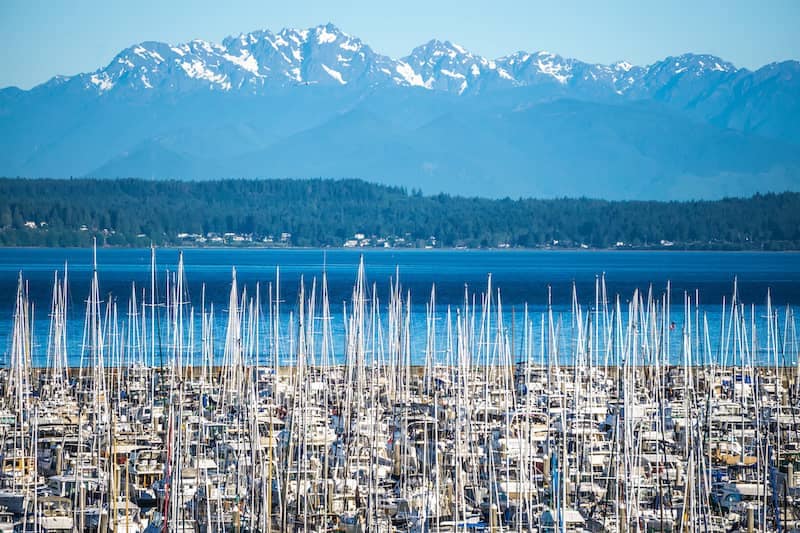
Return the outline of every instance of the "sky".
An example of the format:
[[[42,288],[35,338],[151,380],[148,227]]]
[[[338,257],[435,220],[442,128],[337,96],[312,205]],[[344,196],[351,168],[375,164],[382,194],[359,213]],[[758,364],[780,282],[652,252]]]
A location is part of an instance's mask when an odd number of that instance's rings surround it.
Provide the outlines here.
[[[196,38],[218,42],[227,36],[258,29],[307,28],[331,21],[345,32],[359,37],[377,52],[397,58],[433,38],[455,42],[480,55],[494,59],[520,50],[533,51],[545,50],[589,62],[608,63],[623,60],[642,65],[685,52],[711,53],[742,67],[753,69],[774,61],[800,58],[800,0],[725,0],[707,1],[669,0],[563,1],[540,2],[532,0],[414,0],[376,1],[286,0],[276,1],[140,0],[134,2],[85,0],[0,0],[0,87],[13,85],[26,89],[57,75],[72,75],[105,67],[120,50],[142,41],[184,42]]]

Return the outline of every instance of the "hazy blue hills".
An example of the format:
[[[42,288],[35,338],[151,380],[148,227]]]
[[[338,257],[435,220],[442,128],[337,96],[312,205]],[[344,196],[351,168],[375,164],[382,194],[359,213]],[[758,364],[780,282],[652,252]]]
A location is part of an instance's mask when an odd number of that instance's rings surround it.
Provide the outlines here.
[[[384,56],[330,24],[306,30],[259,31],[231,37],[218,44],[198,40],[179,45],[145,42],[121,51],[104,69],[69,77],[59,76],[26,92],[12,87],[0,90],[0,175],[41,177],[246,178],[346,177],[452,194],[492,196],[586,196],[621,199],[681,199],[749,195],[756,192],[800,190],[800,62],[773,63],[751,72],[709,55],[685,54],[640,67],[621,61],[611,65],[591,64],[545,52],[518,52],[490,61],[453,43],[432,40],[399,60]]]

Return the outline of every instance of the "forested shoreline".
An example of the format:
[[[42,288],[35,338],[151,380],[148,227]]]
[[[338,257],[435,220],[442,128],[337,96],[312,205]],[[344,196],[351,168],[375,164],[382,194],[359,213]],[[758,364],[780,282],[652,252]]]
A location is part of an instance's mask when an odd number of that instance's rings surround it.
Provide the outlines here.
[[[747,198],[678,202],[640,201],[612,201],[592,199],[490,199],[435,195],[356,180],[245,180],[183,181],[0,178],[0,246],[89,246],[95,236],[102,246],[178,245],[183,246],[337,246],[509,248],[522,247],[704,249],[745,250],[800,250],[800,193],[760,194]]]

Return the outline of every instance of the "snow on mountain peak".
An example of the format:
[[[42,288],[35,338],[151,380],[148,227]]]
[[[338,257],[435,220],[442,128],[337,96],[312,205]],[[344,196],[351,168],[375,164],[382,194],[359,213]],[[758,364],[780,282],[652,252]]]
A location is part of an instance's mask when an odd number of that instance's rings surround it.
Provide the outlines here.
[[[317,44],[326,44],[335,42],[337,40],[338,36],[335,31],[329,31],[329,26],[320,26],[315,29],[317,40]]]
[[[536,65],[541,73],[552,77],[561,84],[566,84],[571,76],[571,65],[564,61],[558,56],[549,52],[542,51],[535,54],[537,58]]]
[[[94,84],[98,89],[100,93],[105,92],[113,88],[114,84],[110,79],[109,75],[105,73],[96,73],[91,75],[90,79],[92,84]]]
[[[423,45],[416,47],[410,55],[399,60],[396,70],[401,74],[401,83],[431,89],[461,94],[479,90],[483,76],[495,72],[497,68],[497,63],[473,54],[461,45],[446,41],[432,39]]]
[[[707,54],[699,54],[688,53],[678,56],[670,56],[661,61],[655,63],[647,68],[650,70],[670,72],[676,74],[680,74],[688,72],[698,76],[705,75],[712,72],[719,72],[728,73],[737,71],[735,66],[715,56]]]
[[[321,64],[322,68],[324,69],[326,73],[341,84],[343,85],[348,84],[343,78],[341,73],[331,68],[324,64]]]
[[[458,52],[462,54],[468,54],[467,50],[465,48],[458,44],[454,43],[450,43],[451,47]]]
[[[623,60],[624,61],[619,61],[613,65],[616,70],[620,70],[626,72],[630,71],[633,66],[632,64],[628,62]]]
[[[229,61],[250,72],[258,76],[259,75],[259,65],[255,57],[251,55],[249,51],[245,49],[239,56],[234,56],[227,53],[222,56]]]
[[[388,84],[461,94],[503,88],[543,84],[555,87],[579,87],[583,90],[605,91],[611,94],[641,94],[654,85],[664,86],[672,77],[718,77],[739,71],[732,65],[712,55],[686,54],[670,57],[646,67],[636,66],[625,60],[607,65],[585,63],[547,51],[519,52],[493,60],[472,53],[464,46],[445,40],[433,39],[413,49],[409,55],[400,59],[394,59],[375,53],[368,45],[329,23],[306,29],[285,28],[276,33],[266,30],[258,30],[229,37],[218,44],[198,39],[175,45],[153,42],[143,42],[123,50],[105,68],[64,80],[78,79],[84,88],[95,90],[99,94],[122,90],[160,90],[176,92],[199,90],[242,90],[261,93],[271,88],[301,84],[361,87]]]
[[[394,78],[399,82],[404,82],[410,86],[414,86],[430,88],[423,80],[421,75],[415,72],[413,68],[407,63],[403,61],[399,61],[394,69],[401,77],[401,79]]]
[[[158,62],[162,62],[165,60],[157,52],[146,49],[140,45],[133,48],[133,53],[145,59],[152,58]]]

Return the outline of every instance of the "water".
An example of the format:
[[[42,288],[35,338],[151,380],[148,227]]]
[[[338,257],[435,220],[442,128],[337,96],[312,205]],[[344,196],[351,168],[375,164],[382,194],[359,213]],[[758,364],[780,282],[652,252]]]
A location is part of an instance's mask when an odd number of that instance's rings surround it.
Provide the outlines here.
[[[418,362],[424,344],[425,306],[435,283],[437,308],[441,318],[447,306],[462,305],[465,291],[478,294],[485,292],[489,273],[494,287],[501,291],[509,329],[513,320],[519,321],[525,302],[533,313],[545,309],[550,287],[554,309],[563,315],[570,310],[573,282],[581,303],[587,308],[594,306],[595,278],[605,273],[609,296],[619,295],[623,302],[629,300],[635,289],[647,290],[651,283],[655,294],[661,294],[671,281],[674,320],[681,325],[683,294],[699,292],[701,313],[705,314],[713,331],[718,331],[722,301],[732,293],[734,276],[738,278],[740,301],[762,307],[770,289],[775,306],[782,308],[800,305],[800,254],[789,253],[641,251],[533,251],[402,250],[234,249],[189,249],[183,252],[190,300],[199,311],[203,283],[206,289],[206,303],[214,303],[217,315],[217,340],[221,342],[233,266],[240,285],[252,293],[259,282],[265,303],[268,283],[275,283],[276,267],[280,267],[282,313],[296,312],[298,289],[301,277],[308,283],[327,271],[336,347],[343,345],[342,302],[349,301],[360,257],[364,256],[368,284],[373,284],[383,304],[388,301],[390,281],[398,268],[402,287],[410,292],[414,306],[415,358]],[[78,364],[84,312],[92,270],[92,250],[83,249],[0,249],[0,348],[3,362],[8,360],[15,291],[19,272],[27,280],[31,298],[35,305],[35,363],[44,364],[47,339],[47,320],[54,272],[69,267],[69,327],[70,363]],[[146,249],[101,249],[96,252],[102,299],[116,298],[123,313],[134,282],[139,294],[150,287],[150,251]],[[159,291],[163,294],[167,272],[175,272],[179,253],[174,249],[159,249],[156,255]],[[680,332],[673,332],[673,353],[679,354]],[[521,344],[521,335],[515,335],[515,345]]]

